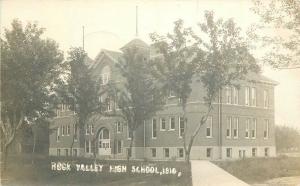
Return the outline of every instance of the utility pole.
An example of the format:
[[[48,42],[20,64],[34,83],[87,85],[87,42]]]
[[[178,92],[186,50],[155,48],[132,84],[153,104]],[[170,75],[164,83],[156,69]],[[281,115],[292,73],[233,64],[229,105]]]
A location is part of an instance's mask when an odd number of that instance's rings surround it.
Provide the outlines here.
[[[138,37],[138,6],[136,6],[136,37]]]
[[[85,37],[84,39],[85,35],[84,37],[85,33],[84,35],[84,26],[82,26],[82,43],[83,47],[82,45],[84,51],[85,42],[84,44],[85,40],[84,42]]]

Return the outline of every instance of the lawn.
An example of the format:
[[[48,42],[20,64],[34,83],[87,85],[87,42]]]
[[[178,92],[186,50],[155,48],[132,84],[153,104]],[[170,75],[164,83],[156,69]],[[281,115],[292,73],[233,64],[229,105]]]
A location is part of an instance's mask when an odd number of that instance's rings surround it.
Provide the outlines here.
[[[250,184],[255,183],[262,183],[268,180],[281,177],[289,177],[300,176],[300,157],[278,157],[274,158],[255,158],[245,159],[234,161],[224,161],[212,162],[219,166],[233,175]]]
[[[9,158],[9,165],[2,179],[2,185],[28,185],[32,186],[39,185],[108,185],[112,186],[117,185],[131,186],[136,185],[148,186],[157,185],[191,185],[191,175],[190,166],[184,162],[169,161],[165,162],[141,161],[130,161],[128,165],[128,161],[96,160],[96,163],[103,165],[103,172],[79,171],[76,170],[76,164],[85,164],[89,165],[95,162],[93,159],[79,158],[75,159],[51,157],[34,157],[35,163],[32,165],[30,156],[15,156]],[[70,162],[72,168],[71,171],[58,171],[51,170],[51,162]],[[132,173],[131,170],[132,166],[139,167],[144,167],[146,166],[157,167],[159,173]],[[114,166],[116,165],[125,165],[128,167],[126,172],[118,173],[110,172],[110,166]],[[175,170],[170,168],[176,168],[176,173],[172,174],[170,170]],[[164,173],[161,176],[160,172]]]

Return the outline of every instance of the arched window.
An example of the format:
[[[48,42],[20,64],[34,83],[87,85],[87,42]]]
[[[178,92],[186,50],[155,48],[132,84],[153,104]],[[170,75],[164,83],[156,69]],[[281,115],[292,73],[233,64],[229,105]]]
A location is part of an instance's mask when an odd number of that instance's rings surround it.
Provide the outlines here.
[[[101,83],[102,85],[106,85],[108,83],[110,79],[110,67],[109,66],[105,66],[102,68],[101,75]]]

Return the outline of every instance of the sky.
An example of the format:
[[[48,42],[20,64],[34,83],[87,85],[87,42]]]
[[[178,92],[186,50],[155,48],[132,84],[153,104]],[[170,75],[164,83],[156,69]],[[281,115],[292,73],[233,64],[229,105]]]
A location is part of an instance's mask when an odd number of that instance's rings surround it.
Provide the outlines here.
[[[102,48],[113,50],[117,50],[136,37],[136,25],[138,29],[138,37],[150,44],[149,33],[156,32],[162,34],[172,31],[173,26],[173,22],[180,18],[184,20],[185,25],[197,29],[197,24],[203,20],[203,15],[205,10],[213,10],[217,18],[222,18],[224,19],[233,18],[238,25],[245,31],[250,25],[259,21],[259,19],[250,9],[252,5],[251,0],[151,0],[88,0],[0,0],[0,20],[1,34],[4,27],[9,28],[12,20],[17,18],[24,23],[29,22],[36,22],[42,27],[46,28],[45,36],[54,39],[59,43],[60,49],[66,52],[71,47],[83,46],[83,25],[84,27],[85,49],[90,57],[94,59]],[[263,74],[281,83],[275,89],[275,123],[281,125],[287,125],[300,129],[299,117],[300,113],[300,69],[292,70],[276,70],[268,68],[264,68]],[[138,6],[138,25],[136,22],[136,6]],[[259,56],[262,49],[256,51]]]

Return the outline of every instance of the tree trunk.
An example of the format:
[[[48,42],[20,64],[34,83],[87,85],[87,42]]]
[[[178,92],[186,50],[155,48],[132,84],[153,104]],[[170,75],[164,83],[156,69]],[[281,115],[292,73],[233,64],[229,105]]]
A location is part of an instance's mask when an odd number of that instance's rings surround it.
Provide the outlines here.
[[[2,171],[4,174],[7,169],[7,165],[8,161],[7,162],[8,153],[8,149],[9,145],[5,144],[3,155],[3,171]]]
[[[132,136],[134,136],[133,133],[134,132],[132,132],[130,144],[129,148],[129,152],[127,152],[127,159],[128,163],[131,155],[132,157],[132,149],[134,137]],[[130,154],[130,155],[129,156],[129,154]]]

